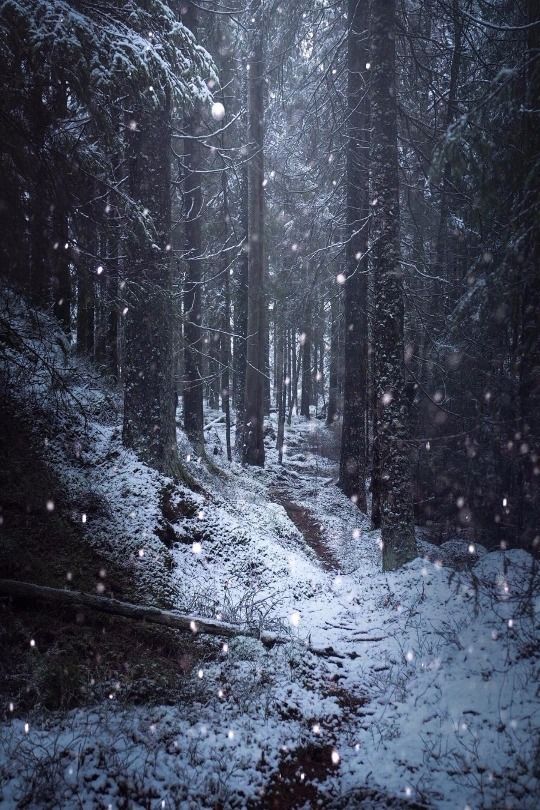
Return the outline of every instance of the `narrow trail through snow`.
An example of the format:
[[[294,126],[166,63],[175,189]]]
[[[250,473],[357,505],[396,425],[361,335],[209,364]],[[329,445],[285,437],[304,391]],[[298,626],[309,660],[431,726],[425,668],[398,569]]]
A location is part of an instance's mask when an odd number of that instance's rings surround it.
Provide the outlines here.
[[[269,605],[277,621],[290,626],[293,644],[268,651],[233,643],[226,658],[205,668],[198,688],[221,698],[217,708],[209,707],[203,743],[198,715],[190,731],[207,749],[207,762],[233,762],[238,771],[228,779],[230,791],[252,786],[246,807],[293,809],[318,805],[339,808],[436,807],[440,810],[484,806],[537,810],[526,798],[536,777],[519,763],[533,760],[537,722],[535,716],[535,661],[528,652],[535,629],[531,611],[524,613],[525,583],[530,581],[530,557],[518,551],[471,553],[468,541],[457,538],[444,548],[420,540],[420,557],[398,572],[382,573],[380,532],[372,530],[369,520],[337,486],[337,434],[318,420],[295,419],[287,431],[284,463],[280,465],[275,445],[276,422],[271,416],[265,444],[266,467],[252,469],[233,462],[221,480],[199,470],[206,487],[215,493],[215,503],[197,512],[198,552],[181,542],[175,552],[182,579],[197,588],[231,583],[242,598]],[[209,413],[208,448],[224,459],[225,430],[216,413]]]
[[[300,532],[309,548],[313,550],[323,569],[329,572],[337,572],[340,568],[337,558],[329,548],[327,544],[320,524],[316,519],[307,509],[291,500],[289,494],[278,488],[270,488],[269,492],[273,501],[283,506],[289,518]]]

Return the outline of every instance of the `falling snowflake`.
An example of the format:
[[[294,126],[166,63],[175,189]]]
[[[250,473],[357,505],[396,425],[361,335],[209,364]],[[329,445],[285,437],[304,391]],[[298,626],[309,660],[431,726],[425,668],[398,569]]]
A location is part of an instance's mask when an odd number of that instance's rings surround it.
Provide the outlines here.
[[[225,109],[224,105],[220,102],[214,102],[211,108],[211,112],[212,118],[216,121],[221,121],[225,116]]]

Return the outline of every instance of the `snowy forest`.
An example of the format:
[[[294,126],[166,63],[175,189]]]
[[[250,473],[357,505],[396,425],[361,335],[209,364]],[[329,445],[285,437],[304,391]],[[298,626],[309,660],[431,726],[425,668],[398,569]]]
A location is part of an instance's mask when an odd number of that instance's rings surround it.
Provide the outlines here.
[[[0,807],[123,810],[286,810],[290,809],[537,810],[540,800],[540,7],[534,0],[0,0]]]

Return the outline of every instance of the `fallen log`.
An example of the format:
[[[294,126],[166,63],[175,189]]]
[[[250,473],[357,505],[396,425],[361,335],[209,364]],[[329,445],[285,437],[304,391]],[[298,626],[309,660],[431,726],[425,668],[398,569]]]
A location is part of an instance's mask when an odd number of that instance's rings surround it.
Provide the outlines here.
[[[208,430],[213,426],[217,424],[224,423],[225,421],[225,414],[224,414],[219,415],[219,416],[203,426],[204,431]]]
[[[204,424],[203,430],[206,431],[210,429],[213,426],[217,424],[223,424],[226,420],[226,416],[227,415],[223,414],[221,415],[205,425]],[[235,422],[231,422],[231,427],[235,426]]]
[[[180,613],[175,611],[165,610],[152,606],[144,606],[83,592],[37,585],[21,581],[0,579],[0,594],[17,598],[27,598],[91,609],[96,611],[127,618],[162,625],[183,631],[228,637],[247,636],[259,639],[266,646],[271,647],[277,644],[289,643],[292,639],[252,627],[244,627],[214,619]]]

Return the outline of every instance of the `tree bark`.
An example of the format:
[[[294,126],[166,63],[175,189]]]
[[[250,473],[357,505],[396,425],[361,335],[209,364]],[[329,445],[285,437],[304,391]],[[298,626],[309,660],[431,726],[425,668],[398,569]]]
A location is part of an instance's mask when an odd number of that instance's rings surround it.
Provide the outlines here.
[[[138,221],[129,228],[127,243],[128,260],[127,265],[124,378],[125,382],[123,436],[124,445],[136,451],[143,460],[168,475],[182,475],[177,449],[174,390],[174,337],[172,299],[172,269],[170,259],[171,217],[171,164],[170,160],[171,116],[170,98],[166,95],[152,111],[135,105],[127,131],[127,146],[130,194],[140,206],[148,209],[152,224],[152,233],[147,232],[148,224]]]
[[[311,365],[312,355],[312,304],[310,300],[306,300],[305,305],[303,327],[302,369],[301,386],[301,396],[300,415],[310,420],[310,410],[312,402],[313,390],[312,369]]]
[[[94,358],[96,365],[104,369],[106,364],[108,351],[107,340],[108,302],[107,301],[107,283],[106,279],[107,271],[107,263],[104,257],[108,256],[109,245],[107,231],[100,226],[99,237],[99,243],[97,251],[100,263],[98,266],[103,268],[100,273],[96,272],[95,283],[95,337]]]
[[[347,241],[344,301],[345,337],[343,412],[339,484],[344,493],[356,502],[361,511],[367,510],[365,489],[366,469],[367,357],[367,264],[369,197],[369,165],[368,158],[369,136],[369,104],[367,92],[366,64],[369,60],[368,39],[368,4],[363,0],[348,0],[348,113],[347,174]]]
[[[446,278],[450,276],[448,264],[448,224],[450,196],[451,164],[447,159],[444,166],[441,191],[438,229],[436,242],[434,275]],[[455,119],[457,112],[457,96],[462,53],[462,32],[463,20],[460,10],[458,0],[452,0],[452,12],[454,43],[450,68],[450,76],[445,123],[445,130],[447,131]],[[434,306],[443,298],[439,290],[439,295],[435,295],[433,302]],[[445,308],[440,305],[438,314],[442,316]]]
[[[379,449],[378,426],[378,402],[377,397],[376,388],[373,384],[371,392],[372,398],[372,441],[371,464],[371,522],[374,529],[379,529],[381,526],[381,475]]]
[[[286,344],[287,366],[287,381],[286,385],[287,391],[287,411],[292,411],[292,383],[293,373],[292,369],[293,361],[293,348],[292,329],[287,326],[286,335]]]
[[[185,431],[195,450],[201,456],[204,452],[204,438],[202,354],[204,344],[202,325],[202,264],[201,260],[202,246],[201,218],[202,210],[202,201],[201,178],[199,172],[201,160],[201,146],[198,140],[200,125],[200,111],[196,101],[185,119],[184,159],[185,173],[184,179],[185,233],[186,273],[184,292],[184,371],[183,390],[184,424]],[[196,37],[198,23],[197,10],[194,4],[188,0],[182,20]]]
[[[52,215],[52,238],[53,250],[51,258],[52,270],[53,311],[67,336],[71,338],[71,281],[69,253],[67,247],[69,236],[68,214],[69,210],[67,193],[62,183],[56,183],[54,209]],[[56,118],[61,121],[67,117],[67,92],[66,83],[60,79],[55,86],[54,109]]]
[[[247,172],[244,170],[242,178],[240,223],[243,237],[245,241],[236,266],[237,270],[237,278],[235,287],[234,328],[235,335],[233,345],[234,358],[233,362],[234,378],[234,394],[236,413],[235,451],[241,458],[243,453],[243,441],[245,386],[247,359],[248,298],[248,201]]]
[[[228,462],[232,462],[231,433],[231,334],[231,304],[230,275],[228,255],[224,250],[221,263],[223,278],[224,312],[220,340],[221,344],[222,392],[222,407],[225,415],[226,435],[226,450]],[[230,222],[227,169],[224,164],[221,174],[223,248],[227,245],[230,227]],[[222,84],[226,86],[233,80],[228,55],[230,50],[227,46],[222,68]],[[226,134],[222,131],[221,138],[221,146],[224,150],[226,146]],[[228,104],[222,89],[221,97],[226,113]],[[228,119],[224,118],[224,124]]]
[[[522,485],[519,539],[521,545],[536,554],[540,546],[540,410],[540,225],[538,213],[540,209],[540,192],[537,180],[538,172],[531,170],[521,204],[521,225],[527,234],[521,263],[522,281],[522,298],[519,379],[521,414],[520,426],[521,432],[521,479]],[[537,5],[533,0],[529,0],[527,6],[529,26],[527,40],[527,60],[526,100],[524,106],[524,138],[528,167],[538,166],[540,159],[540,135],[535,114],[540,94],[540,25],[531,25],[538,17]]]
[[[52,257],[53,269],[53,311],[67,336],[71,337],[71,280],[69,251],[65,248],[69,238],[68,216],[67,207],[62,193],[59,189],[52,217],[52,223],[53,253]]]
[[[284,431],[285,419],[286,393],[285,379],[286,369],[285,344],[285,328],[284,305],[276,302],[275,307],[279,307],[278,311],[274,310],[274,314],[276,327],[276,343],[275,366],[276,388],[276,404],[278,412],[277,446],[279,463],[282,464],[283,460]]]
[[[319,401],[319,395],[322,401],[322,409],[324,414],[325,406],[325,382],[324,373],[325,351],[325,312],[324,301],[321,302],[318,335],[318,342],[317,363],[315,366],[315,378],[316,392],[315,403],[317,408]]]
[[[293,341],[291,348],[291,352],[293,369],[292,382],[291,380],[292,394],[289,403],[289,407],[287,421],[288,425],[291,425],[293,408],[296,408],[296,413],[298,416],[298,381],[300,370],[302,366],[303,344],[299,342],[297,351]],[[294,327],[291,331],[291,336],[293,339],[296,333]]]
[[[337,418],[338,404],[338,361],[339,340],[338,336],[339,320],[339,297],[334,293],[331,298],[331,302],[330,345],[329,380],[328,401],[328,405],[326,417],[326,424],[329,426],[333,425]]]
[[[270,335],[271,323],[267,297],[265,296],[263,309],[264,327],[264,415],[269,416],[271,408],[271,363],[270,354],[271,350]]]
[[[117,233],[112,233],[109,239],[109,247],[110,255],[106,270],[106,293],[107,311],[106,334],[107,349],[106,356],[106,368],[111,377],[117,381],[119,377],[119,343],[120,323],[119,300],[119,247]]]
[[[379,416],[377,424],[381,492],[380,497],[384,571],[393,570],[416,557],[410,474],[409,441],[409,401],[405,391],[404,368],[404,324],[403,279],[400,260],[400,232],[395,45],[396,33],[396,0],[374,0],[372,5],[371,102],[372,130],[371,157],[372,247],[375,294],[373,336],[375,383]]]
[[[248,318],[243,449],[243,462],[251,465],[264,466],[265,455],[263,435],[264,421],[265,361],[264,268],[264,152],[264,64],[262,23],[257,13],[258,29],[251,32],[252,46],[249,62],[248,93],[248,132],[249,150],[248,173]]]
[[[207,390],[207,400],[209,408],[214,410],[219,408],[220,404],[220,381],[221,377],[220,360],[220,332],[210,331],[207,338],[208,342],[206,351],[208,364],[208,373],[203,375],[207,380],[206,386]],[[219,323],[220,319],[220,314],[218,309],[216,321]]]
[[[76,330],[77,352],[85,357],[93,357],[95,342],[95,305],[96,301],[95,290],[95,256],[97,252],[97,228],[94,220],[93,199],[94,184],[90,183],[90,198],[85,208],[85,218],[80,217],[77,239],[80,250],[77,261],[77,307]]]
[[[30,294],[31,300],[34,305],[44,308],[49,304],[49,291],[48,262],[49,250],[48,217],[47,184],[47,165],[45,153],[45,140],[47,120],[45,111],[44,90],[44,80],[39,76],[35,76],[31,94],[31,105],[29,110],[30,126],[35,146],[35,152],[30,200]]]

